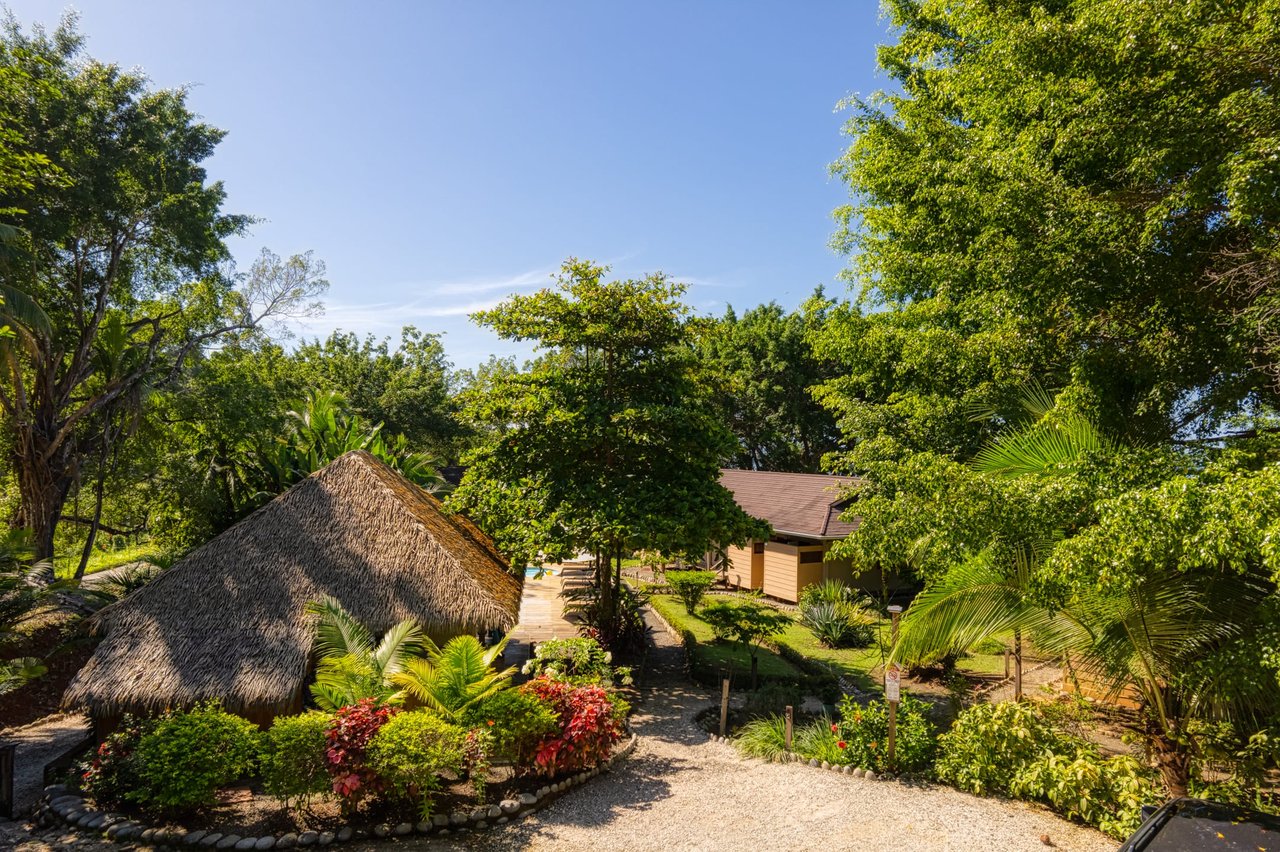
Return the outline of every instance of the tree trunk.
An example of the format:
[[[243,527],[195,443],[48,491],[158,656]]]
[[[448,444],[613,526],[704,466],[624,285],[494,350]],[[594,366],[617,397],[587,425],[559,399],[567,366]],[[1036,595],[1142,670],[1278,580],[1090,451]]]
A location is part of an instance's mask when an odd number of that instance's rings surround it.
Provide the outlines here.
[[[757,653],[751,653],[750,678],[750,687],[752,692],[757,691],[758,661]]]
[[[1164,732],[1160,732],[1151,737],[1152,752],[1162,779],[1172,797],[1187,796],[1190,778],[1191,756],[1187,749]]]
[[[32,532],[36,560],[52,559],[54,555],[54,535],[75,475],[65,442],[51,454],[46,457],[46,448],[50,442],[35,428],[19,424],[15,450],[12,458],[21,496],[21,508],[16,518],[16,526],[28,528]]]
[[[84,576],[90,556],[96,540],[96,536],[100,528],[104,497],[104,493],[108,452],[108,443],[104,439],[99,453],[98,466],[95,487],[95,505],[94,512],[78,565],[73,578],[78,583]]]

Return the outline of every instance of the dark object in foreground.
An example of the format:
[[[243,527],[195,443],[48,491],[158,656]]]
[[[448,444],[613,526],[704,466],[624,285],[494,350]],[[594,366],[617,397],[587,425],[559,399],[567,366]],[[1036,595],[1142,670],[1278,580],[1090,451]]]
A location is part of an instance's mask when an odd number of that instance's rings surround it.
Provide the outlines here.
[[[1117,852],[1200,852],[1205,849],[1220,852],[1280,852],[1280,817],[1270,815],[1231,805],[1190,798],[1179,798],[1171,801],[1151,814],[1138,829],[1120,848]]]

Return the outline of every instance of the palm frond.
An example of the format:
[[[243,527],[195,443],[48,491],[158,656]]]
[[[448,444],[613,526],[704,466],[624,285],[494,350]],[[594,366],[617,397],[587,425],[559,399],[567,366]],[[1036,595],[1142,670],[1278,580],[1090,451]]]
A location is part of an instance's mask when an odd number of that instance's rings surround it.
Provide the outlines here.
[[[306,612],[318,617],[316,625],[316,648],[321,656],[368,656],[372,654],[373,640],[368,630],[344,609],[337,600],[329,596],[324,596],[320,600],[307,603]]]
[[[52,340],[54,335],[52,322],[41,306],[27,293],[13,286],[0,284],[0,320],[16,327],[26,335]]]
[[[423,649],[423,634],[417,623],[412,620],[404,620],[391,627],[383,636],[371,655],[377,669],[384,678],[403,670],[405,659],[421,653]]]
[[[1089,455],[1111,451],[1113,444],[1090,420],[1082,415],[1068,413],[1038,423],[1028,428],[1006,431],[977,453],[971,463],[974,469],[983,473],[1012,478],[1027,475],[1043,475],[1080,462]]]
[[[33,657],[24,657],[0,661],[0,696],[16,690],[32,680],[42,676],[47,672],[47,668],[41,659]]]

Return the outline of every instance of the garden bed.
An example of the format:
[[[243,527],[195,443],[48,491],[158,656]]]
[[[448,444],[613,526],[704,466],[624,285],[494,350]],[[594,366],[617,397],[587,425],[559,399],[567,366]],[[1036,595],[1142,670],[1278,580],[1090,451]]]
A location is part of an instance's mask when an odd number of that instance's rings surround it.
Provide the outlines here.
[[[290,814],[280,801],[247,787],[222,790],[217,804],[193,814],[181,824],[151,820],[139,814],[103,810],[62,784],[47,787],[44,799],[32,817],[40,824],[62,823],[79,830],[114,841],[216,849],[263,850],[327,845],[372,837],[400,837],[412,834],[445,834],[466,830],[481,830],[504,825],[540,809],[566,791],[609,770],[632,753],[638,740],[633,734],[597,766],[557,778],[512,775],[509,769],[490,774],[494,794],[489,803],[477,803],[470,794],[471,783],[458,782],[437,792],[435,813],[426,821],[411,813],[383,807],[355,817],[344,817],[335,802],[326,801],[301,813]]]

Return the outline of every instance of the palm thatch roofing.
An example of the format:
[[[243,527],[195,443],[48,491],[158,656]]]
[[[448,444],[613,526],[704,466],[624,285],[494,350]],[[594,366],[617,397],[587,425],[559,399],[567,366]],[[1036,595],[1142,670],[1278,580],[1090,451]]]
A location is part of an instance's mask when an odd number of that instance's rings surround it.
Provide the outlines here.
[[[64,707],[86,709],[97,718],[114,718],[126,712],[149,713],[217,698],[230,711],[260,720],[300,709],[312,668],[313,618],[303,611],[308,602],[329,594],[377,634],[410,617],[436,638],[514,626],[523,587],[488,537],[460,516],[447,514],[438,501],[366,452],[350,452],[329,464],[181,560],[150,584],[94,615],[90,627],[106,636],[63,694]]]

